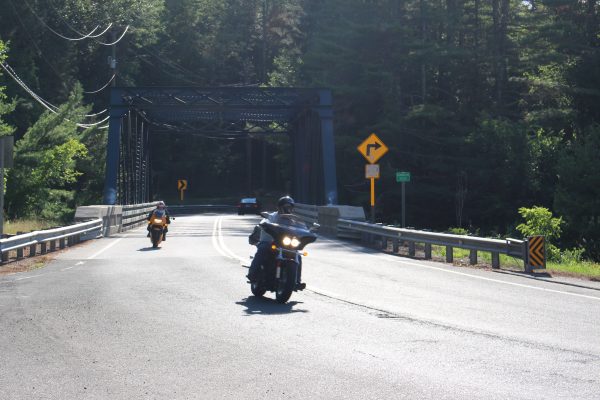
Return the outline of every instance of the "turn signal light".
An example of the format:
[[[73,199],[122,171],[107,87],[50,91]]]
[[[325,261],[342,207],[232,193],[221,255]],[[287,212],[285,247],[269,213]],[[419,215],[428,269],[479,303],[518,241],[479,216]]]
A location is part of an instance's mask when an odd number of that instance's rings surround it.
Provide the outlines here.
[[[303,255],[304,257],[308,256],[308,252],[304,252]]]

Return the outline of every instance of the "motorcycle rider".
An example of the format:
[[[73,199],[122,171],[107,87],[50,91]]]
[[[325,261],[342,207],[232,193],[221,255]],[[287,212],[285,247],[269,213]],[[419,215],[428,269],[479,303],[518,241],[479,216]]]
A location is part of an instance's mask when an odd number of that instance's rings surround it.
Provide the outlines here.
[[[155,209],[150,212],[147,217],[147,221],[151,221],[152,217],[158,210],[162,211],[158,214],[164,213],[166,220],[166,224],[163,230],[163,241],[166,241],[166,234],[168,231],[168,224],[170,224],[170,216],[165,204],[164,201],[159,201]],[[148,232],[147,237],[150,237],[151,225],[152,224],[148,224],[147,228]]]
[[[258,273],[260,266],[265,264],[272,255],[271,248],[271,244],[273,240],[272,236],[268,234],[261,228],[259,242],[256,244],[257,250],[251,263],[247,277],[250,282],[254,282],[258,277]],[[277,223],[281,214],[292,214],[294,209],[295,202],[291,197],[286,195],[279,199],[277,205],[278,210],[268,214],[267,218],[264,219],[260,222],[267,221]],[[301,283],[301,262],[298,269],[298,286],[306,286]]]

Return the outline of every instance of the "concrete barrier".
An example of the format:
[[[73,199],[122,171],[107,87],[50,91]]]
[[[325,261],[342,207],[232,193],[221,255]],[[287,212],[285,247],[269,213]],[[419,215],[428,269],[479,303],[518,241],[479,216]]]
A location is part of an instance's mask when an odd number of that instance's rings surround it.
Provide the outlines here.
[[[318,206],[318,223],[321,225],[320,232],[324,234],[342,238],[360,239],[361,235],[360,232],[351,231],[338,226],[339,219],[342,219],[365,222],[365,214],[363,208],[359,207],[342,205],[330,205],[328,206]]]
[[[103,223],[102,236],[108,236],[120,232],[122,223],[123,211],[123,207],[118,205],[110,206],[112,205],[93,205],[89,206],[83,206],[77,207],[74,219],[77,222],[86,221],[99,218],[102,219]]]

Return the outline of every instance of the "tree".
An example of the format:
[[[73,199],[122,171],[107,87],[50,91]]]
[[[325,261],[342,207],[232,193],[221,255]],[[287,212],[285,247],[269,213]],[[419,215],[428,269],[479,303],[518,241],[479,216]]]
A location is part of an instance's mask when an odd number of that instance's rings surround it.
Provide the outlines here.
[[[76,123],[90,109],[81,105],[82,97],[80,86],[70,97],[68,102],[58,108],[56,113],[45,112],[39,119],[15,145],[15,164],[8,175],[7,192],[6,196],[8,213],[13,217],[39,217],[49,220],[66,222],[71,219],[75,209],[75,191],[78,178],[82,175],[77,169],[77,161],[88,156],[88,150],[82,142]]]
[[[4,94],[5,88],[4,86],[0,86],[0,136],[10,135],[14,129],[3,120],[3,116],[9,114],[14,110],[15,106],[15,102],[6,102],[7,98],[5,92]],[[0,39],[0,63],[3,63],[7,57],[6,53],[7,49],[4,43]],[[0,68],[0,78],[3,74]]]
[[[531,208],[523,207],[519,208],[519,213],[525,222],[518,225],[516,228],[525,237],[540,235],[544,236],[546,244],[546,250],[550,259],[556,261],[560,259],[560,251],[555,244],[561,235],[563,222],[562,217],[554,218],[551,211],[543,207],[535,206]]]
[[[598,165],[598,154],[600,154],[600,124],[590,127],[579,137],[561,152],[557,169],[559,174],[554,203],[555,209],[565,217],[567,238],[571,244],[584,247],[588,258],[600,260],[600,169]]]

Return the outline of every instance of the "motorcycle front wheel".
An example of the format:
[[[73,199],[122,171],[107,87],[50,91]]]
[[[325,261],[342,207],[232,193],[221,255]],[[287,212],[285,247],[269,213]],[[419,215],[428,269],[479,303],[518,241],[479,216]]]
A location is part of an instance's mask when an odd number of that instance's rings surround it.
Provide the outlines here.
[[[266,288],[264,286],[261,282],[255,282],[251,283],[251,291],[254,296],[259,297],[263,297],[266,292]]]
[[[153,248],[157,248],[161,241],[162,237],[162,230],[154,229],[151,232],[151,239],[153,247]]]
[[[297,265],[292,262],[287,262],[282,264],[281,269],[281,276],[279,280],[277,285],[276,298],[276,302],[282,304],[287,302],[291,296],[294,289],[296,277],[297,269]]]

